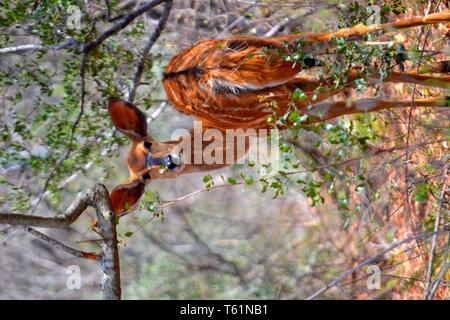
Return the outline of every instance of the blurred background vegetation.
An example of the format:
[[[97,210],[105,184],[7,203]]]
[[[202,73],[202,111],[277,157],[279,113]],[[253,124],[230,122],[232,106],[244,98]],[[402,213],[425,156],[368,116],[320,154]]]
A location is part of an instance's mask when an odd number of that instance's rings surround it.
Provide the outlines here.
[[[225,298],[301,299],[313,294],[342,273],[400,240],[428,231],[438,230],[448,223],[449,112],[446,108],[417,108],[351,116],[312,126],[298,125],[283,134],[281,145],[286,171],[304,170],[297,174],[266,180],[266,168],[256,165],[237,166],[212,172],[187,175],[173,180],[154,181],[149,186],[140,210],[120,220],[122,286],[125,299],[212,299]],[[162,4],[142,15],[122,31],[89,52],[83,63],[83,51],[76,45],[55,49],[0,54],[0,211],[28,214],[55,215],[64,211],[77,193],[98,182],[105,183],[110,190],[128,176],[125,160],[128,141],[114,130],[105,107],[110,96],[126,97],[132,86],[139,58],[163,11]],[[246,34],[264,36],[305,31],[320,32],[372,21],[375,8],[379,8],[382,22],[450,9],[446,1],[314,1],[174,0],[168,21],[146,60],[142,81],[133,103],[153,117],[149,132],[158,140],[168,140],[174,128],[191,128],[193,119],[179,113],[165,103],[165,94],[161,84],[162,71],[172,55],[203,39],[214,39]],[[94,263],[73,258],[18,230],[2,226],[0,232],[0,299],[83,299],[100,298],[99,271]],[[94,39],[115,22],[111,17],[127,13],[148,1],[25,0],[1,2],[0,7],[0,49],[29,44],[48,46],[74,41],[85,42]],[[373,291],[367,287],[368,272],[363,267],[319,297],[334,299],[395,299],[448,298],[448,232],[435,237],[409,242],[377,257],[374,262],[382,270],[381,288]],[[359,42],[337,44],[336,51],[320,53],[330,74],[338,75],[352,64],[379,63],[379,69],[414,70],[434,60],[448,60],[448,26],[441,24],[378,36],[363,40],[396,41],[403,45],[366,47]],[[386,96],[406,99],[444,95],[442,89],[396,84],[367,89],[361,80],[346,97]],[[87,250],[97,250],[96,234],[91,231],[92,213],[64,230],[44,231]],[[81,290],[68,290],[66,267],[80,264],[83,284]],[[77,7],[80,11],[80,27],[68,24]],[[208,190],[212,183],[228,186]]]

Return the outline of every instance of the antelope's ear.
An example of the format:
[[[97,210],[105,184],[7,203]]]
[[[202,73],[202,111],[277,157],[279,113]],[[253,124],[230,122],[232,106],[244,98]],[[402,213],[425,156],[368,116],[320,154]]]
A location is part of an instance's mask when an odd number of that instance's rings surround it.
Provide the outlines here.
[[[137,180],[127,184],[123,184],[116,187],[111,191],[110,196],[110,200],[112,209],[115,215],[121,216],[133,210],[144,192],[145,184]]]
[[[132,104],[117,98],[110,98],[108,105],[108,110],[113,123],[118,130],[133,140],[139,140],[144,138],[147,134],[147,125],[146,118],[143,112],[136,107]]]

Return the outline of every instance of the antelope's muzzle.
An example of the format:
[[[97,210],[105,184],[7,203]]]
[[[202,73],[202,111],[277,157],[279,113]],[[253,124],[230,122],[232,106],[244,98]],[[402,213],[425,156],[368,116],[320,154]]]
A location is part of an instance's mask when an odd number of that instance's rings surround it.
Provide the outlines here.
[[[166,156],[162,157],[153,157],[151,153],[150,153],[146,155],[146,165],[147,167],[156,166],[164,166],[168,168],[169,170],[173,170],[177,168],[177,167],[181,165],[181,159],[179,156],[170,154]]]

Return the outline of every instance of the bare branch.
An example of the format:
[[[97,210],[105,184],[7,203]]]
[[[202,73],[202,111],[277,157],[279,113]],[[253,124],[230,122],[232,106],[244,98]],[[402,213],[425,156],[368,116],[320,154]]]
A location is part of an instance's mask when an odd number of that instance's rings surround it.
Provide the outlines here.
[[[46,242],[50,245],[57,248],[62,250],[74,256],[81,258],[97,260],[101,259],[100,258],[97,254],[89,252],[85,252],[71,247],[64,244],[44,234],[33,228],[29,227],[24,227],[20,226],[19,228],[21,228],[28,232],[34,236]]]
[[[156,6],[166,1],[167,0],[152,0],[135,10],[121,18],[119,22],[111,27],[101,34],[95,39],[85,44],[84,49],[88,51],[100,45],[104,41],[111,36],[123,29],[127,26],[138,17],[148,11],[152,9]]]
[[[129,95],[128,100],[131,104],[133,102],[138,88],[140,84],[146,61],[146,59],[151,49],[159,37],[167,21],[173,4],[172,0],[167,0],[165,3],[164,10],[156,28],[149,38],[148,42],[145,47],[138,63],[137,70],[134,77],[133,84],[132,88]]]
[[[334,3],[330,3],[332,4],[328,4],[321,6],[319,5],[311,7],[304,11],[300,13],[297,13],[291,16],[284,17],[280,22],[272,27],[269,31],[264,34],[265,37],[271,37],[275,35],[282,29],[288,25],[293,21],[298,20],[307,16],[314,14],[317,10],[322,9],[328,9],[333,7],[337,5]]]
[[[106,17],[107,22],[113,22],[119,19],[120,19],[124,16],[123,14],[119,14],[113,17],[112,16],[110,1],[109,0],[105,0],[106,9],[106,13],[104,12],[99,13],[99,14],[95,17],[100,18]],[[121,3],[119,5],[119,11],[122,11],[130,8],[136,5],[137,1],[136,0],[132,0],[127,2]]]
[[[450,265],[448,261],[448,254],[450,241],[450,237],[449,236],[447,243],[447,245],[445,251],[445,255],[446,257],[441,269],[436,278],[433,282],[431,286],[430,292],[428,296],[428,299],[434,299],[435,294],[441,283],[445,281],[445,276],[447,273],[450,267]]]
[[[400,241],[394,242],[391,246],[384,250],[376,254],[371,256],[363,261],[353,268],[344,272],[337,277],[332,281],[325,286],[308,297],[306,300],[311,300],[315,299],[333,287],[337,285],[343,280],[358,270],[382,257],[387,253],[404,244],[413,241],[418,241],[422,239],[427,239],[438,233],[447,232],[446,228],[433,232],[426,232],[419,234],[413,235]]]
[[[185,229],[188,234],[192,237],[194,241],[202,247],[207,253],[209,255],[215,258],[219,262],[226,265],[231,268],[233,274],[238,277],[241,284],[245,284],[245,278],[243,274],[235,262],[226,258],[222,254],[215,251],[196,233],[189,221],[189,220],[185,214],[181,213],[181,215],[185,223]]]
[[[103,291],[103,295],[104,299],[120,299],[121,295],[119,255],[117,243],[116,221],[116,217],[113,213],[111,208],[108,189],[103,185],[97,183],[94,187],[78,194],[75,200],[63,215],[55,217],[36,216],[6,213],[0,213],[0,223],[21,227],[39,238],[56,247],[79,257],[88,258],[99,260],[101,269],[103,274],[101,283]],[[89,205],[95,208],[100,228],[100,233],[103,239],[102,246],[102,253],[99,258],[93,254],[81,252],[75,249],[69,247],[29,227],[34,226],[50,228],[61,228],[74,222]]]
[[[104,240],[102,244],[102,254],[100,262],[100,266],[103,274],[101,282],[104,300],[120,300],[121,296],[120,265],[116,226],[117,224],[116,217],[111,208],[108,190],[103,185],[99,185],[97,196],[93,205],[96,210],[100,228],[100,233]]]
[[[73,150],[72,144],[75,138],[75,133],[79,124],[84,113],[86,89],[85,73],[88,56],[88,52],[83,52],[81,60],[80,69],[80,89],[81,93],[80,102],[80,109],[78,114],[75,120],[72,125],[68,142],[68,146],[66,151],[64,155],[59,159],[50,172],[47,177],[43,188],[32,209],[30,214],[33,214],[40,203],[49,186],[51,180],[60,166],[64,161],[68,159]]]
[[[45,46],[38,44],[31,44],[21,45],[13,47],[0,48],[0,54],[19,54],[32,51],[38,51],[59,50],[66,49],[70,47],[81,46],[82,44],[78,42],[74,39],[70,37],[67,41],[61,44],[57,45],[53,45]]]
[[[436,248],[437,244],[437,233],[432,238],[429,255],[426,275],[425,286],[425,294],[424,292],[425,299],[430,299],[431,295],[430,296],[431,288],[431,279],[433,272],[433,262]],[[434,231],[437,231],[441,222],[441,215],[443,204],[444,198],[446,193],[447,185],[447,178],[448,166],[446,166],[443,172],[444,180],[441,192],[439,196],[438,203],[437,213],[434,227]],[[444,265],[445,268],[445,262]]]
[[[410,157],[409,150],[407,147],[405,154],[404,174],[405,192],[406,202],[407,216],[407,220],[410,225],[411,230],[416,234],[416,227],[415,227],[412,215],[410,197],[409,178],[408,180],[409,172],[409,161]],[[411,100],[410,105],[408,110],[407,123],[406,146],[409,146],[410,141],[411,125],[412,114],[415,104],[415,98],[417,91],[417,85],[413,84],[413,90],[411,96]],[[431,28],[429,26],[427,32],[423,41],[422,50],[419,58],[418,65],[416,70],[416,74],[418,74],[420,69],[421,63],[424,55],[424,51],[426,46],[428,37],[429,37]],[[432,1],[429,1],[428,6],[425,16],[426,18],[430,11]],[[420,40],[424,32],[424,30],[422,27],[419,37]],[[441,1],[441,0],[439,0],[435,10],[436,13],[438,9]]]

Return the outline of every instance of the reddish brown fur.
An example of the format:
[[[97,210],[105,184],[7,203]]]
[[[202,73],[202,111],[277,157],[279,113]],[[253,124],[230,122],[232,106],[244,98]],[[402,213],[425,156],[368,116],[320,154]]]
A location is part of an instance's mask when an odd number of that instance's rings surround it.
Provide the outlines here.
[[[313,90],[317,85],[317,81],[297,77],[302,65],[299,61],[285,61],[282,56],[290,52],[294,42],[301,39],[311,42],[329,41],[333,36],[344,37],[359,37],[371,31],[403,28],[450,20],[450,10],[435,14],[429,15],[425,18],[419,17],[404,21],[379,25],[366,26],[360,25],[332,33],[289,35],[270,38],[248,37],[241,37],[224,40],[212,40],[202,41],[178,55],[173,57],[166,70],[166,77],[163,82],[169,101],[179,110],[202,120],[205,126],[223,129],[239,127],[243,128],[268,127],[266,120],[273,112],[284,115],[291,101],[290,93],[297,87],[309,87]],[[428,76],[409,76],[407,80],[405,75],[393,73],[385,81],[427,84]],[[236,88],[236,93],[214,90],[212,83],[224,83]],[[342,88],[321,93],[315,103],[326,99],[342,90]],[[312,100],[306,99],[297,106],[303,107],[309,104]],[[351,70],[348,85],[356,76]],[[195,72],[183,73],[184,70],[198,70]],[[449,77],[440,79],[449,84]],[[273,109],[274,101],[277,108]],[[246,88],[239,91],[239,87]]]
[[[369,99],[348,103],[344,101],[325,103],[323,101],[339,93],[346,87],[351,85],[355,78],[363,76],[355,69],[347,71],[347,83],[333,90],[332,79],[320,83],[309,76],[299,76],[302,66],[301,62],[287,61],[282,57],[294,49],[295,42],[301,39],[307,44],[327,41],[334,37],[358,38],[369,32],[381,30],[385,31],[434,23],[450,21],[450,9],[439,13],[382,25],[365,26],[361,25],[329,33],[290,35],[269,38],[247,37],[239,37],[226,40],[212,40],[202,41],[172,58],[166,70],[163,82],[168,99],[175,108],[202,121],[203,128],[216,128],[222,131],[229,128],[268,128],[273,125],[267,123],[267,118],[273,114],[284,115],[292,102],[291,93],[297,88],[301,88],[307,98],[294,102],[299,110],[312,115],[310,122],[323,121],[347,114],[376,111],[391,108],[409,106],[410,102],[398,100]],[[114,125],[132,140],[132,146],[128,155],[128,163],[130,178],[111,192],[111,201],[114,212],[119,215],[126,213],[134,207],[143,193],[145,185],[149,180],[142,179],[145,173],[150,173],[151,179],[175,177],[183,173],[215,169],[227,165],[221,164],[184,164],[176,170],[160,172],[159,168],[146,168],[144,158],[148,151],[142,146],[145,141],[152,143],[152,155],[159,156],[171,153],[178,140],[160,144],[147,135],[147,125],[143,114],[137,107],[118,99],[112,99],[108,108]],[[450,81],[449,76],[432,76],[393,72],[383,81],[390,82],[420,84],[448,88]],[[447,102],[441,98],[415,99],[414,106],[444,106]],[[315,89],[320,85],[326,89],[316,95]],[[202,151],[210,142],[202,142]],[[373,78],[368,80],[370,84],[379,80]],[[312,110],[306,107],[313,104]],[[193,148],[190,157],[194,158]],[[189,138],[194,141],[194,134]],[[237,149],[232,150],[237,156]],[[223,149],[227,149],[224,141]]]

